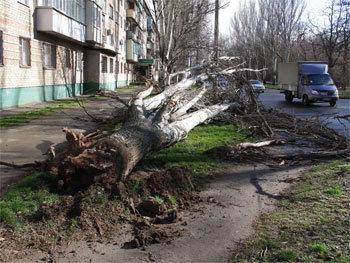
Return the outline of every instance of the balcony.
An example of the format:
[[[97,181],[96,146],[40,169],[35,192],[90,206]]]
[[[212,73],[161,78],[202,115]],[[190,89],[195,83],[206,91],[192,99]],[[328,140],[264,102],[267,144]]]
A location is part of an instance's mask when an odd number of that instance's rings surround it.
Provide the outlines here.
[[[86,4],[86,41],[93,44],[97,44],[101,45],[103,43],[102,34],[102,30],[101,26],[102,22],[102,9],[95,3],[97,2],[87,1]]]
[[[130,63],[137,63],[138,61],[138,55],[136,51],[136,46],[134,41],[130,39],[127,39],[126,48],[126,60]]]
[[[36,7],[36,30],[42,32],[58,36],[64,38],[76,41],[83,43],[85,42],[85,25],[82,24],[51,7]]]
[[[138,25],[140,24],[140,15],[138,15],[138,13],[133,9],[127,9],[126,12],[126,18],[130,20],[131,20]]]

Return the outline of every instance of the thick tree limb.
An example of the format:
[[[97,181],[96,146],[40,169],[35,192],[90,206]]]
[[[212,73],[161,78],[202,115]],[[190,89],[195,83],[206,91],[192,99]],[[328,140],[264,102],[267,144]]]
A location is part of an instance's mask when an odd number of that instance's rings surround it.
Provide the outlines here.
[[[281,144],[284,142],[273,140],[269,140],[267,141],[260,142],[256,143],[252,143],[248,142],[238,144],[237,147],[238,149],[253,148],[258,148],[267,146],[275,144]]]
[[[175,120],[182,116],[183,115],[198,102],[199,98],[200,100],[204,94],[207,90],[205,87],[205,84],[203,84],[203,88],[199,94],[189,102],[178,110],[172,114],[171,120]]]
[[[159,108],[168,98],[181,91],[187,88],[196,83],[196,79],[194,78],[188,78],[190,79],[185,78],[180,82],[174,85],[171,85],[166,88],[163,92],[151,98],[145,99],[144,102],[144,109],[149,112],[151,112],[155,109]]]

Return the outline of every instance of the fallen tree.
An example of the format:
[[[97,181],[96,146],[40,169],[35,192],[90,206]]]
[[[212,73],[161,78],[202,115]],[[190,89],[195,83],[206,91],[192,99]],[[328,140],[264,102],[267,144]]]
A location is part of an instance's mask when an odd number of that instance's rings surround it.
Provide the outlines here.
[[[146,89],[137,94],[131,101],[122,103],[128,107],[127,115],[121,129],[106,137],[98,139],[98,133],[84,135],[80,132],[76,132],[66,128],[62,129],[66,134],[68,145],[67,149],[64,153],[56,154],[54,148],[50,149],[50,159],[46,163],[46,168],[59,175],[59,187],[79,186],[83,187],[95,183],[100,183],[107,186],[119,181],[124,181],[136,165],[148,154],[170,146],[186,138],[189,132],[198,125],[231,108],[237,108],[241,106],[238,96],[230,98],[226,96],[225,100],[216,100],[214,104],[212,99],[204,102],[203,96],[207,91],[206,83],[210,83],[220,73],[200,74],[204,70],[208,70],[211,64],[207,63],[180,73],[186,77],[178,83],[168,86],[164,91],[160,92],[155,83],[149,82]],[[214,93],[212,85],[209,92]],[[193,88],[193,84],[198,84],[197,88]],[[198,82],[199,73],[202,81]],[[232,85],[236,84],[231,80]]]

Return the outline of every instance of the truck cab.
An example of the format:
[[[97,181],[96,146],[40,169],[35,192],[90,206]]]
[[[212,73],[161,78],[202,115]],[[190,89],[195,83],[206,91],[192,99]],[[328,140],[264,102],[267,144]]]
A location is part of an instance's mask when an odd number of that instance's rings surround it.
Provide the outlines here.
[[[308,75],[301,75],[298,93],[298,98],[302,98],[303,105],[307,105],[311,102],[316,102],[320,101],[329,102],[330,106],[335,106],[336,102],[338,99],[338,92],[332,79],[329,74],[312,74]]]
[[[339,98],[338,91],[331,77],[328,73],[328,65],[323,62],[292,62],[290,63],[279,63],[279,87],[285,95],[285,100],[288,102],[292,102],[294,98],[302,99],[302,103],[305,105],[316,102],[328,102],[332,108],[336,103]]]

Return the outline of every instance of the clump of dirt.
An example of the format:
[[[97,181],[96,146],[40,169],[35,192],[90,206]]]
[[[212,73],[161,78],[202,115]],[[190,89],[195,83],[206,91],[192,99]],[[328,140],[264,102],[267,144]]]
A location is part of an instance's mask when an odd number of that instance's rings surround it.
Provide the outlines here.
[[[79,191],[74,194],[60,194],[59,198],[51,204],[42,204],[34,218],[29,219],[31,227],[21,232],[21,237],[5,226],[0,227],[0,235],[5,241],[1,243],[2,254],[0,254],[1,260],[24,256],[28,248],[37,248],[50,254],[58,250],[60,246],[64,246],[75,240],[98,240],[102,242],[111,238],[122,231],[122,225],[129,225],[132,230],[132,238],[124,243],[123,248],[132,248],[143,247],[153,243],[165,242],[170,239],[182,235],[183,231],[178,228],[182,225],[181,210],[188,209],[193,202],[199,202],[197,187],[192,183],[190,172],[187,167],[173,167],[167,170],[154,169],[146,171],[141,170],[131,174],[129,179],[126,183],[119,182],[111,189],[107,189],[97,184],[92,185],[83,191]]]

